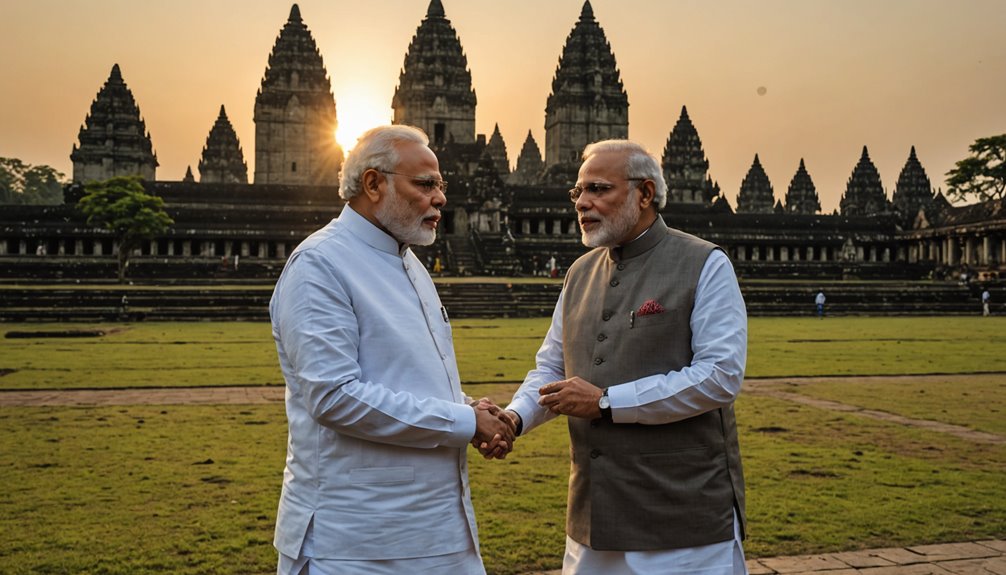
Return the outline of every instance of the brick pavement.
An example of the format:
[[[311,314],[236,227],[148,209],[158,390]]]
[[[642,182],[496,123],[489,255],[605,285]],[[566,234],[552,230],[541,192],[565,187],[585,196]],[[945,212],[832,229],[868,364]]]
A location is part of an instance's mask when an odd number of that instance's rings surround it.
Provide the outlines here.
[[[796,556],[749,559],[747,565],[751,575],[1006,575],[1006,541],[997,539],[972,542],[927,545]],[[85,390],[0,391],[0,407],[33,406],[85,406],[154,404],[159,405],[198,404],[250,404],[279,403],[284,400],[284,388],[280,386],[253,387],[221,387]],[[530,573],[525,575],[560,575],[560,570]]]
[[[825,554],[752,559],[746,561],[750,575],[1006,575],[1006,541],[996,539],[973,542],[926,545],[901,548],[889,548]],[[561,570],[531,572],[524,575],[560,575]]]

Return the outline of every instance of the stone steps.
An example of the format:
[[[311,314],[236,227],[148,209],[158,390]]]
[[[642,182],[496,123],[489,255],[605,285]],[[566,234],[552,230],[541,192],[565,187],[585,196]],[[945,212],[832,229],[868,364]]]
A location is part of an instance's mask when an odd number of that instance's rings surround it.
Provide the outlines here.
[[[271,285],[253,285],[211,289],[205,286],[104,286],[26,287],[12,285],[0,287],[0,322],[42,321],[132,321],[267,320]],[[977,315],[980,311],[978,290],[954,284],[903,283],[834,283],[821,286],[807,282],[741,282],[749,316],[810,316],[815,314],[814,296],[822,286],[828,296],[826,315]],[[437,282],[441,299],[451,318],[508,317],[549,317],[552,313],[562,285],[558,282],[510,283],[485,281],[478,283]],[[1006,291],[1001,285],[991,288],[994,304],[1001,309]],[[123,307],[123,294],[128,300]]]

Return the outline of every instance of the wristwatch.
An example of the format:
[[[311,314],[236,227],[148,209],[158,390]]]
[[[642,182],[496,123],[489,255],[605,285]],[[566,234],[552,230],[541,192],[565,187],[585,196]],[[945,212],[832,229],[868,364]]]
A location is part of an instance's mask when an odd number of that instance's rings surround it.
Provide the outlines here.
[[[607,389],[605,389],[599,399],[598,404],[601,414],[601,418],[607,421],[612,422],[612,413]]]

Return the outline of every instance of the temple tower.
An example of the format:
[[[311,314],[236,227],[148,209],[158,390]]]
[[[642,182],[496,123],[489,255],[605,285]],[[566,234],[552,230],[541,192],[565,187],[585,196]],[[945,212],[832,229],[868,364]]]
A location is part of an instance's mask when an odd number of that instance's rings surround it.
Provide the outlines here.
[[[840,208],[842,216],[867,216],[887,212],[888,204],[878,171],[869,157],[867,147],[864,145],[861,157],[854,169],[848,181],[846,190],[840,202]]]
[[[79,145],[75,144],[70,155],[73,165],[72,181],[82,183],[94,180],[101,181],[117,176],[139,175],[146,180],[153,181],[158,163],[156,155],[152,150],[152,142],[133,95],[124,82],[118,64],[114,64],[109,77],[93,101],[78,135]]]
[[[567,38],[552,83],[552,90],[547,100],[545,126],[545,163],[550,179],[558,183],[570,183],[574,181],[584,147],[589,143],[606,139],[623,139],[628,137],[628,100],[613,53],[603,30],[595,19],[591,5],[588,0],[584,4],[578,21]]]
[[[821,207],[816,188],[805,166],[804,159],[801,157],[798,169],[791,181],[785,197],[785,212],[793,214],[815,214],[821,211]]]
[[[538,146],[530,130],[529,130],[517,160],[515,169],[509,179],[509,183],[520,185],[528,185],[540,182],[544,168],[544,163]]]
[[[915,149],[912,145],[909,157],[900,173],[892,199],[893,208],[899,215],[899,220],[905,227],[910,226],[918,214],[920,209],[929,210],[933,204],[934,194],[930,181],[923,167],[917,157]]]
[[[682,106],[681,114],[667,141],[663,152],[662,163],[663,170],[668,189],[668,202],[710,204],[719,193],[719,188],[708,175],[709,162],[704,153],[699,135],[688,115],[686,107]]]
[[[509,160],[504,139],[500,133],[498,124],[496,124],[493,132],[484,151],[492,157],[497,173],[505,179],[510,173],[510,169]]]
[[[302,19],[298,6],[294,3],[287,22],[281,30],[270,55],[261,86],[257,94],[254,111],[255,131],[255,184],[336,185],[344,154],[334,139],[337,126],[335,102],[329,78],[313,37]]]
[[[207,183],[233,183],[248,184],[247,166],[244,160],[243,152],[236,134],[226,114],[225,107],[221,105],[218,117],[207,138],[198,167],[200,174],[200,182]]]
[[[451,142],[465,144],[475,142],[475,110],[477,101],[465,55],[456,32],[447,18],[441,0],[431,0],[427,12],[409,46],[392,101],[393,123],[413,125],[425,131],[434,147]]]
[[[771,183],[760,162],[758,154],[756,154],[752,165],[742,182],[737,199],[737,213],[773,213],[775,204],[774,193]]]

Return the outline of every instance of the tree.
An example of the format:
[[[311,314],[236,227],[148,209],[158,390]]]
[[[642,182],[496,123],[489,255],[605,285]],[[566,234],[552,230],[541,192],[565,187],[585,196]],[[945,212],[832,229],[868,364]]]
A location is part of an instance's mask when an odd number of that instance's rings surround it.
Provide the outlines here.
[[[0,158],[0,204],[61,204],[63,200],[62,190],[64,174],[47,165],[32,166],[14,158]]]
[[[100,182],[90,182],[85,187],[85,194],[78,203],[78,207],[86,217],[89,225],[103,228],[113,233],[118,241],[118,278],[120,283],[124,283],[130,255],[143,239],[149,239],[165,231],[174,221],[163,209],[163,199],[146,193],[139,176],[120,177]]]
[[[981,201],[998,200],[1006,198],[1006,134],[977,139],[969,148],[971,155],[956,163],[956,167],[947,173],[948,192],[954,199],[963,200],[973,197]]]

